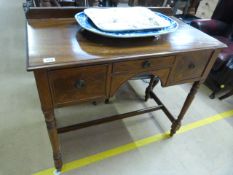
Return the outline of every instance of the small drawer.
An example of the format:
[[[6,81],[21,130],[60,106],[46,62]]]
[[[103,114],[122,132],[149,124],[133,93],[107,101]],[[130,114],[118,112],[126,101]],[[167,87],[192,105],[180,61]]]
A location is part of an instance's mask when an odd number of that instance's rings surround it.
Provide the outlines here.
[[[56,70],[49,72],[49,75],[50,85],[52,89],[53,100],[55,105],[58,106],[62,104],[82,101],[86,101],[92,99],[105,97],[106,95],[106,85],[107,67],[106,65],[103,65],[99,66],[94,66],[75,68],[66,69],[60,70]]]
[[[212,51],[208,50],[206,51],[198,51],[190,53],[185,53],[181,55],[178,55],[176,59],[175,65],[172,71],[171,75],[170,79],[169,77],[170,82],[175,82],[182,81],[188,79],[197,78],[202,76],[203,71],[204,71],[207,64],[208,63],[211,56]]]
[[[164,57],[152,58],[129,61],[120,62],[116,63],[113,64],[113,73],[130,72],[141,72],[149,70],[156,69],[165,68],[171,66],[173,63],[175,58],[174,56],[170,56],[168,57]]]

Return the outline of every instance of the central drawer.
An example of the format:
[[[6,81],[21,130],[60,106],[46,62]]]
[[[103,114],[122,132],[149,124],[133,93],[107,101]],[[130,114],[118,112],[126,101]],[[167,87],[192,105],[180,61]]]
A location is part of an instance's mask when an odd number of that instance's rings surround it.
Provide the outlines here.
[[[174,62],[175,58],[174,56],[170,56],[166,57],[163,57],[143,59],[129,61],[125,61],[116,63],[113,64],[113,73],[133,72],[142,72],[155,69],[158,69],[170,67]]]
[[[99,66],[93,66],[74,68],[58,70],[54,70],[50,72],[49,73],[49,78],[54,104],[56,106],[58,106],[62,104],[83,101],[85,101],[93,99],[106,97],[106,85],[107,69],[107,65],[101,65]]]

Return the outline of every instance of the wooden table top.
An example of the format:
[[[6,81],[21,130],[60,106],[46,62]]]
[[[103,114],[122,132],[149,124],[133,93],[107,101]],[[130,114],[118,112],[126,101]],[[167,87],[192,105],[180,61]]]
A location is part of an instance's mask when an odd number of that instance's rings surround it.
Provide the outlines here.
[[[28,54],[27,70],[34,70],[44,68],[52,68],[62,66],[79,65],[122,60],[138,58],[139,57],[155,56],[160,56],[172,54],[179,52],[184,52],[209,49],[224,48],[224,44],[202,32],[174,18],[179,24],[178,30],[172,33],[160,36],[158,40],[154,37],[133,39],[114,39],[102,37],[88,32],[82,31],[80,27],[73,18],[61,19],[63,18],[53,19],[28,19],[27,28]],[[52,63],[43,63],[43,58],[50,58],[52,57],[56,59],[56,61]]]

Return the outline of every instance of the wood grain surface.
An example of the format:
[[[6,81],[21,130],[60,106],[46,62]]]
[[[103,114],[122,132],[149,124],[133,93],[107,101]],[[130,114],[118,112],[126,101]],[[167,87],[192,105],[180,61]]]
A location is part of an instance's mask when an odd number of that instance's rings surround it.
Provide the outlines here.
[[[225,46],[224,44],[202,32],[174,18],[179,24],[178,30],[169,34],[163,35],[157,39],[153,37],[133,39],[115,39],[98,36],[82,30],[75,20],[73,18],[59,19],[52,19],[29,19],[27,24],[28,38],[28,70],[33,70],[41,68],[52,68],[61,66],[80,65],[98,63],[119,61],[124,60],[133,60],[138,57],[142,58],[152,57],[160,57],[166,55],[174,55],[175,53],[209,49],[221,48]],[[44,58],[49,58],[54,57],[56,61],[50,64],[42,62]]]
[[[179,24],[177,31],[155,38],[155,37],[131,39],[115,39],[102,37],[82,30],[72,16],[82,9],[79,8],[67,9],[58,8],[40,9],[41,8],[26,12],[27,22],[26,26],[27,32],[27,70],[34,72],[42,108],[44,115],[53,151],[54,162],[56,169],[60,171],[62,168],[62,160],[58,132],[61,133],[81,128],[128,117],[158,110],[162,110],[172,123],[170,135],[172,136],[180,128],[182,119],[192,102],[200,84],[204,81],[212,67],[221,49],[225,47],[224,44],[202,32],[174,18]],[[157,107],[149,108],[112,116],[84,123],[64,127],[57,129],[54,112],[54,108],[68,105],[84,101],[93,101],[100,98],[109,100],[124,83],[131,78],[145,75],[151,78],[149,85],[145,91],[145,100],[152,98],[158,105]],[[153,92],[153,89],[160,79],[162,86],[168,86],[190,82],[194,83],[177,118],[175,118]]]

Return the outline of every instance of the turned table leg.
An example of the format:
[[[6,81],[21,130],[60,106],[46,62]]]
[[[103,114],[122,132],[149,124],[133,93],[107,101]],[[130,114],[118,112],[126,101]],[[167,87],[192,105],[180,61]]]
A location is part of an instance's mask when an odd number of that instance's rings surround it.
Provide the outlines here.
[[[62,159],[60,145],[57,129],[56,125],[56,121],[54,116],[54,112],[52,111],[44,111],[43,114],[44,112],[45,121],[46,123],[49,136],[52,147],[53,152],[53,156],[55,167],[58,170],[56,171],[61,171],[62,165]]]
[[[159,80],[159,78],[154,76],[150,79],[150,81],[148,87],[146,88],[145,95],[145,101],[147,101],[150,97],[150,92],[153,91],[154,87],[158,84]]]
[[[50,87],[48,77],[47,71],[45,70],[37,70],[39,71],[34,71],[35,78],[39,95],[41,104],[41,107],[44,115],[51,144],[53,152],[53,156],[56,169],[59,171],[61,171],[62,165],[62,159],[61,155],[60,144],[57,130],[55,117],[54,114],[54,108],[52,100],[52,96],[50,91]]]
[[[171,127],[170,136],[173,136],[176,132],[181,126],[181,122],[186,112],[191,104],[200,85],[200,83],[198,80],[196,83],[195,81],[189,93],[181,110],[180,114],[179,114],[177,119],[173,122]]]

